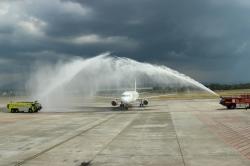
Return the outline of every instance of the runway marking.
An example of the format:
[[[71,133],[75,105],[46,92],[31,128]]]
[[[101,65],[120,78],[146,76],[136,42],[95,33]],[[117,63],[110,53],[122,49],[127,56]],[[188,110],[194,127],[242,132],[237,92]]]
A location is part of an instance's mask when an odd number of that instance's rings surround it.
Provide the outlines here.
[[[248,126],[249,122],[248,120],[243,117],[240,117],[235,115],[231,116],[223,117],[218,116],[214,117],[210,115],[206,115],[202,114],[204,115],[197,115],[199,119],[207,125],[212,132],[213,132],[218,136],[227,144],[231,146],[235,149],[243,156],[249,160],[250,160],[250,127]]]
[[[36,154],[25,159],[22,160],[24,161],[19,161],[19,162],[14,165],[16,166],[20,166],[24,164],[29,161],[34,159],[51,150],[71,140],[81,135],[86,132],[88,132],[88,131],[93,129],[94,128],[95,128],[112,119],[115,115],[111,115],[111,116],[97,124],[93,125],[93,126],[82,131],[62,141],[42,151]]]

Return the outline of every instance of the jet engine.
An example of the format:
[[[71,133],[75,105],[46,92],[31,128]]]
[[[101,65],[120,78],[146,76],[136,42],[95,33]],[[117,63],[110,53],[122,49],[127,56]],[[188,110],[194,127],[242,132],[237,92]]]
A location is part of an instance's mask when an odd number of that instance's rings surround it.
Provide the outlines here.
[[[117,106],[117,101],[113,101],[111,102],[112,106]]]
[[[146,105],[148,105],[148,101],[147,100],[143,100],[143,104]]]

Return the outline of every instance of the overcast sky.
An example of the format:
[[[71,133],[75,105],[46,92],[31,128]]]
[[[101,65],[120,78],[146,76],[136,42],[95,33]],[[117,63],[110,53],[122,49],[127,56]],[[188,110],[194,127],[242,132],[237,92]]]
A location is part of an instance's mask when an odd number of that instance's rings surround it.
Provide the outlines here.
[[[117,56],[123,56],[135,59],[139,61],[165,65],[181,72],[203,82],[216,82],[237,83],[250,81],[249,67],[250,63],[250,0],[0,0],[0,87],[6,85],[19,81],[27,77],[30,70],[37,66],[46,62],[53,63],[60,59],[66,60],[75,56],[90,57],[106,51],[110,51]]]

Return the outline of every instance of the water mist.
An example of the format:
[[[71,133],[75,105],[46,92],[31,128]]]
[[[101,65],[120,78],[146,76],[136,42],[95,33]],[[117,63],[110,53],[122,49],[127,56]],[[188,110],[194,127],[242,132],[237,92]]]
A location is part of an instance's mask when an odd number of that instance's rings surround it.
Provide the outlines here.
[[[212,94],[213,95],[218,95],[200,83],[189,77],[165,66],[159,66],[140,62],[127,58],[113,57],[108,54],[110,53],[105,53],[89,59],[77,58],[65,63],[59,63],[53,66],[43,66],[33,73],[31,78],[28,83],[28,87],[31,92],[33,98],[40,101],[45,107],[53,106],[56,103],[64,103],[71,102],[67,96],[71,95],[94,96],[98,91],[103,90],[127,88],[133,88],[135,78],[140,87],[156,86],[160,86],[174,88],[179,88],[192,87]]]

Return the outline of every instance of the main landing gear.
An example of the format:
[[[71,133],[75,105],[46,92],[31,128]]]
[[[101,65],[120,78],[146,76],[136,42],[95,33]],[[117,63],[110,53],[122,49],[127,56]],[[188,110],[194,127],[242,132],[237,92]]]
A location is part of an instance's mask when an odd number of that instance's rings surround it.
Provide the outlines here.
[[[142,100],[141,99],[139,107],[144,107],[144,104]]]

